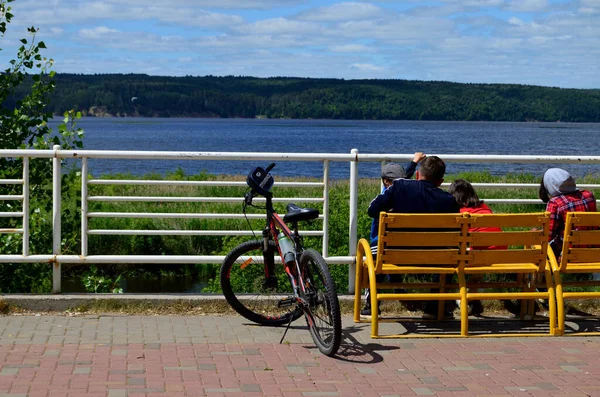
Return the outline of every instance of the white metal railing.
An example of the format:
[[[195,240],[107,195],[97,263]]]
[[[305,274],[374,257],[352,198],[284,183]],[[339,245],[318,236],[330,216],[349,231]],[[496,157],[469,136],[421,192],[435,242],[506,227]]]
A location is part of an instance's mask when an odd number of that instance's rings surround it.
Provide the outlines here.
[[[22,201],[22,210],[12,212],[0,212],[0,217],[22,218],[22,228],[0,229],[0,233],[10,233],[23,234],[22,254],[0,255],[0,263],[40,263],[47,262],[53,264],[53,293],[61,292],[61,263],[68,263],[138,263],[177,263],[182,264],[221,263],[225,256],[206,255],[88,255],[88,235],[189,235],[193,236],[216,235],[250,235],[261,232],[249,230],[157,230],[93,229],[89,228],[89,220],[94,218],[215,219],[241,219],[244,215],[237,213],[89,212],[89,202],[107,202],[242,203],[243,197],[134,196],[90,196],[88,188],[95,185],[135,185],[181,187],[220,186],[246,186],[244,181],[197,181],[89,179],[88,159],[133,159],[209,161],[233,160],[238,161],[256,160],[271,161],[321,162],[323,166],[322,182],[278,182],[277,186],[323,188],[322,197],[275,198],[273,202],[288,202],[319,203],[323,205],[321,230],[305,231],[305,235],[322,236],[322,254],[330,264],[350,264],[349,275],[349,290],[354,288],[354,260],[357,239],[359,162],[379,163],[411,161],[413,154],[361,154],[355,148],[349,154],[329,153],[254,153],[232,152],[159,152],[80,150],[62,150],[56,145],[53,150],[0,150],[0,157],[23,159],[23,179],[0,180],[0,185],[23,185],[22,194],[0,196],[0,201]],[[30,212],[29,161],[32,157],[52,159],[53,167],[53,178],[52,253],[29,255],[29,220]],[[61,165],[62,159],[81,159],[81,250],[79,255],[63,255],[61,251]],[[330,162],[349,163],[349,251],[347,256],[329,256],[329,212]],[[600,164],[600,156],[536,156],[492,155],[465,155],[439,154],[447,162],[474,163],[517,163]],[[538,188],[537,184],[474,183],[475,188]],[[539,199],[485,199],[490,203],[541,204]],[[578,184],[580,188],[599,189],[600,185],[588,184]],[[265,218],[259,214],[248,214],[249,219]]]

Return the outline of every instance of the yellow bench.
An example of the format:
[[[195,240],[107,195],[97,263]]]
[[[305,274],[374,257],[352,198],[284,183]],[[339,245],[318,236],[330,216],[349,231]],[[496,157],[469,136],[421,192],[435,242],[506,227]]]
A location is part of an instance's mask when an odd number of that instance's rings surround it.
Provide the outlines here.
[[[578,281],[562,281],[563,275],[568,274],[591,274],[600,272],[600,225],[600,213],[595,212],[573,212],[567,213],[565,225],[564,238],[561,257],[557,259],[551,249],[549,250],[549,257],[552,268],[556,293],[558,312],[558,335],[565,335],[565,299],[587,299],[600,297],[600,292],[588,291],[564,291],[564,287],[575,287],[600,286],[600,280]],[[569,335],[599,334],[600,332],[581,332],[579,333],[569,333]]]
[[[436,301],[459,300],[461,311],[461,335],[438,334],[433,336],[469,336],[468,301],[475,300],[520,299],[531,301],[541,298],[550,300],[550,335],[556,332],[556,310],[552,277],[547,261],[549,213],[472,215],[468,214],[408,214],[380,213],[378,255],[374,260],[368,241],[363,238],[358,242],[354,310],[354,321],[360,323],[360,292],[362,288],[371,288],[371,308],[378,308],[378,301],[391,300]],[[399,283],[377,282],[376,276],[387,274],[420,275],[440,274],[438,282],[412,280]],[[475,273],[515,274],[515,282],[467,282],[467,276]],[[518,292],[507,292],[500,290],[489,292],[469,292],[467,288],[518,288]],[[506,228],[503,233],[469,232],[469,228],[492,227]],[[372,338],[379,338],[379,315],[371,316]],[[385,288],[405,288],[417,292],[397,293],[382,293],[377,290]],[[446,274],[456,275],[459,283],[446,285]],[[546,279],[546,292],[536,292],[536,285]],[[478,247],[509,246],[504,250],[486,250]],[[444,304],[438,306],[438,320],[442,320]],[[389,337],[431,336],[403,334],[384,336]],[[540,333],[528,333],[527,336],[540,336]],[[439,292],[422,291],[436,288]],[[500,334],[504,336],[514,336],[514,334]]]

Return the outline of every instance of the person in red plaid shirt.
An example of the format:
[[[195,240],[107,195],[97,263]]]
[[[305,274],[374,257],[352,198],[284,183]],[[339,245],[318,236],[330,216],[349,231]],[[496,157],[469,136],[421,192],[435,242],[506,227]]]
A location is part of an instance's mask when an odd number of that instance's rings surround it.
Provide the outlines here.
[[[541,181],[539,192],[539,196],[541,200],[547,203],[546,211],[550,212],[550,229],[549,242],[557,258],[560,256],[563,244],[563,237],[567,212],[597,212],[596,200],[594,196],[590,191],[577,189],[574,178],[565,170],[558,168],[551,168],[546,171]]]
[[[590,191],[577,189],[574,178],[565,170],[558,168],[550,168],[544,174],[540,183],[539,192],[539,197],[546,205],[546,211],[550,212],[549,237],[549,244],[558,260],[562,252],[564,232],[567,212],[597,212],[596,200],[594,196]],[[516,315],[520,314],[520,302],[507,300],[504,307],[510,312]],[[569,314],[588,315],[572,307],[566,307],[565,310]],[[539,300],[543,307],[548,311],[548,305],[546,301]],[[538,291],[546,291],[545,287],[538,287]],[[593,279],[599,279],[600,274],[595,274]],[[535,313],[539,311],[539,307],[536,303]]]

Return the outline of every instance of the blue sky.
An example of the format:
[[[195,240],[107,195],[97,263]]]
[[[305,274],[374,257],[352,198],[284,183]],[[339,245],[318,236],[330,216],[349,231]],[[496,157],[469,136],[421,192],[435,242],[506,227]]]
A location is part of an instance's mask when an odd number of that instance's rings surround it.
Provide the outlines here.
[[[265,77],[284,76],[360,79],[372,78],[379,79],[439,80],[472,83],[509,83],[578,88],[600,88],[600,0],[450,0],[428,1],[240,0],[171,0],[165,3],[142,0],[17,0],[11,3],[15,16],[0,44],[0,67],[15,56],[18,40],[26,35],[26,26],[34,25],[40,29],[38,38],[44,40],[49,49],[44,53],[55,60],[54,71],[74,73],[139,73],[174,76],[235,75]]]

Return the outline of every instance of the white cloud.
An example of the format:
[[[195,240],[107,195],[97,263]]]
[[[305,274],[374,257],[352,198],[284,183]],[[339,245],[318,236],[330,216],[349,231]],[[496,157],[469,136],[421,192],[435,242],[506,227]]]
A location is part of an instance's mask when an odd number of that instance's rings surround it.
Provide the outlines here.
[[[314,21],[338,21],[359,20],[371,18],[378,16],[382,14],[382,10],[378,7],[372,4],[352,2],[347,2],[343,3],[337,3],[327,7],[321,7],[299,14],[298,19]]]
[[[580,0],[580,5],[584,7],[593,7],[597,8],[600,7],[600,0]]]
[[[507,21],[512,25],[521,26],[525,25],[525,22],[522,20],[516,17],[512,17]]]
[[[455,34],[455,25],[453,21],[443,19],[423,17],[419,18],[398,15],[382,19],[351,22],[346,22],[336,26],[336,35],[339,37],[345,37],[378,40],[385,43],[408,45],[414,44],[420,42],[427,44],[436,42],[441,39],[446,38]]]
[[[466,6],[473,7],[499,7],[505,4],[505,0],[470,0],[468,1],[462,1],[461,3]],[[518,0],[521,1],[523,0]]]
[[[175,8],[181,6],[189,7],[193,6],[220,9],[270,9],[300,4],[305,0],[169,0],[169,6]],[[148,0],[106,0],[109,2],[121,5],[148,5]],[[70,0],[74,2],[78,0]]]
[[[249,34],[267,34],[272,35],[281,34],[297,34],[301,35],[308,34],[320,34],[326,29],[318,24],[310,22],[290,20],[282,17],[263,20],[236,28],[237,31]]]
[[[580,8],[578,9],[578,13],[591,15],[600,13],[600,0],[580,0]]]
[[[352,64],[352,67],[360,71],[375,72],[380,72],[384,70],[384,68],[380,66],[370,64],[354,63],[356,64]]]
[[[103,26],[92,28],[85,28],[79,30],[79,36],[83,38],[90,39],[100,39],[104,38],[108,35],[110,35],[114,33],[118,33],[118,30],[108,28]]]
[[[530,12],[543,11],[547,9],[549,5],[548,0],[513,0],[508,4],[507,9],[511,11],[522,12]]]
[[[372,47],[360,44],[345,44],[343,45],[335,45],[329,46],[329,50],[333,52],[340,53],[355,53],[357,52],[362,53],[373,52],[375,51]]]
[[[205,10],[175,9],[171,10],[164,7],[143,7],[141,8],[135,8],[131,10],[131,15],[136,15],[140,18],[149,19],[156,19],[165,22],[180,24],[191,26],[216,27],[219,26],[228,26],[240,24],[245,20],[237,15],[231,15],[206,11]]]
[[[97,48],[110,49],[117,49],[124,50],[131,54],[147,52],[163,52],[167,54],[189,50],[190,42],[180,36],[161,36],[154,34],[139,32],[124,32],[102,26],[98,27],[81,29],[78,33],[79,43]]]
[[[196,5],[188,7],[160,6],[148,6],[146,0],[141,7],[137,1],[130,0],[127,4],[116,2],[95,1],[83,3],[77,2],[71,5],[62,2],[55,8],[39,7],[26,11],[28,7],[23,7],[18,15],[20,20],[27,20],[27,24],[32,24],[39,26],[50,24],[55,24],[57,20],[64,24],[103,20],[124,21],[150,21],[155,20],[167,23],[174,23],[186,26],[201,26],[208,27],[237,25],[245,21],[241,16],[207,10]]]

